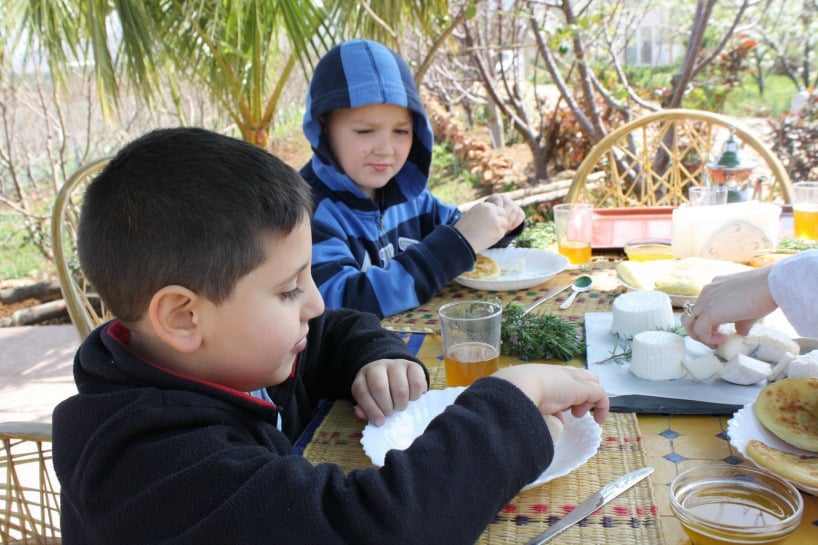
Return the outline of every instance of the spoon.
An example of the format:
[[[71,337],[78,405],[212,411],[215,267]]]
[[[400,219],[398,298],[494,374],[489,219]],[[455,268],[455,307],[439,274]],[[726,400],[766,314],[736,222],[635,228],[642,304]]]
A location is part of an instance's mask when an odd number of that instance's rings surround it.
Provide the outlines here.
[[[566,309],[570,307],[579,293],[587,291],[591,288],[593,281],[591,277],[586,275],[584,275],[577,278],[571,285],[572,292],[570,296],[560,305],[559,309]]]

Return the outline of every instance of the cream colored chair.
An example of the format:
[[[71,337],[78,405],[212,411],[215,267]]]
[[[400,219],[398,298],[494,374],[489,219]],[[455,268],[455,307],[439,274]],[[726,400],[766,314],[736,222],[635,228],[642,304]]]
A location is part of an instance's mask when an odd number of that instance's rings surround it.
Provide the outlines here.
[[[566,197],[566,202],[589,202],[598,207],[676,206],[687,201],[687,187],[694,185],[702,185],[708,164],[717,159],[733,128],[742,158],[755,164],[751,176],[756,197],[763,201],[791,203],[792,187],[790,179],[780,160],[755,136],[740,125],[723,116],[704,111],[685,109],[668,109],[643,116],[616,129],[595,145],[577,169]]]
[[[76,249],[76,237],[82,192],[89,181],[107,165],[111,157],[106,157],[94,161],[79,168],[65,183],[60,189],[56,197],[51,219],[52,250],[62,292],[70,318],[78,332],[81,339],[85,338],[96,326],[108,320],[110,316],[80,270]]]
[[[59,484],[54,473],[51,461],[51,424],[8,422],[0,424],[0,544],[5,545],[35,544],[40,545],[53,545],[61,543],[59,495]]]

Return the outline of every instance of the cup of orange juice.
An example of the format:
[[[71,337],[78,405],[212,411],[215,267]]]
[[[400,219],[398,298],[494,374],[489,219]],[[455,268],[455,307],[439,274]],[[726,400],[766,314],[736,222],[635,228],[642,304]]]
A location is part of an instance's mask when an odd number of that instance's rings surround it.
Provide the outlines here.
[[[473,300],[449,303],[442,306],[439,310],[446,380],[447,386],[467,386],[478,378],[490,375],[499,369],[499,363],[502,315],[502,307],[499,302]]]
[[[793,183],[793,204],[794,236],[799,239],[814,240],[818,240],[818,182],[814,181],[806,181]]]
[[[567,258],[571,265],[580,266],[589,264],[591,260],[591,246],[593,230],[593,205],[585,203],[566,203],[553,206],[555,228],[557,239],[558,252]]]

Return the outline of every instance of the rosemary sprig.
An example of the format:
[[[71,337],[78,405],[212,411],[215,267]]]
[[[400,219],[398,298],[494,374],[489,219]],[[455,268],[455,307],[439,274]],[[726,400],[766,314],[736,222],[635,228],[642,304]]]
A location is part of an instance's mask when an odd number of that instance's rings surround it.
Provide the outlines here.
[[[615,336],[615,341],[614,346],[608,357],[598,361],[593,362],[594,365],[607,363],[613,361],[620,365],[630,360],[632,354],[631,341],[632,340],[621,338],[618,333]],[[681,325],[676,325],[668,328],[657,328],[658,331],[665,331],[673,333],[683,337],[688,335],[686,329]],[[617,349],[622,349],[618,353]]]
[[[576,325],[552,314],[524,314],[524,306],[518,302],[509,302],[503,310],[503,319],[501,337],[502,341],[501,352],[508,355],[512,355],[524,360],[547,359],[555,359],[566,361],[583,355],[585,351],[585,342],[578,334]]]

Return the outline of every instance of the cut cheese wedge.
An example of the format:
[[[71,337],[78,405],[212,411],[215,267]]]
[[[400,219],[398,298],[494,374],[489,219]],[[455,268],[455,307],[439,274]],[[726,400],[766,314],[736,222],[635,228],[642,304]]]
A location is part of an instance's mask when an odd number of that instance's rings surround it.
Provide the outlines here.
[[[684,338],[674,333],[663,331],[644,331],[635,335],[632,342],[631,362],[629,368],[630,372],[640,378],[647,380],[670,380],[682,378],[687,373],[683,364],[685,357],[685,342]]]
[[[743,354],[736,354],[728,360],[722,371],[721,378],[725,381],[740,385],[748,385],[755,384],[769,377],[772,369],[770,364]]]
[[[723,368],[723,364],[719,358],[713,353],[708,353],[683,363],[689,375],[695,380],[700,381],[704,381],[721,374]]]

